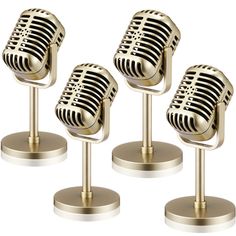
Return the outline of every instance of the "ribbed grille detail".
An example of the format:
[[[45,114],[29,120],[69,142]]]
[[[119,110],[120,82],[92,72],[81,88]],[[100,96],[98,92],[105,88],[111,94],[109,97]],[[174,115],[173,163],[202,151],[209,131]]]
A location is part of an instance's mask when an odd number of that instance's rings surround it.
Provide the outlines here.
[[[230,100],[232,96],[233,90],[232,86],[223,73],[212,67],[204,65],[196,65],[198,66],[191,67],[186,73],[178,88],[178,89],[170,105],[169,109],[167,113],[167,118],[170,124],[176,129],[181,132],[197,132],[198,128],[196,124],[200,122],[199,117],[205,120],[205,122],[209,124],[209,128],[214,120],[215,109],[218,102],[224,102],[226,106],[228,105]],[[214,123],[211,127],[215,128]],[[193,119],[198,116],[197,120]]]
[[[54,15],[44,10],[38,9],[30,9],[22,13],[17,23],[7,44],[3,53],[3,60],[9,67],[18,72],[33,72],[38,71],[41,63],[41,67],[46,66],[48,70],[47,62],[48,48],[51,43],[56,43],[59,49],[64,37],[64,29]],[[37,63],[35,59],[38,59]]]
[[[109,98],[111,102],[113,101],[117,91],[117,87],[111,84],[110,78],[107,76],[105,76],[97,70],[103,70],[102,68],[96,65],[92,64],[83,64],[76,67],[73,72],[66,86],[58,103],[58,104],[63,106],[57,106],[56,113],[57,116],[61,121],[70,126],[77,127],[81,127],[85,126],[85,122],[83,122],[83,116],[81,112],[85,111],[89,113],[95,119],[100,110],[101,103],[104,98]]]

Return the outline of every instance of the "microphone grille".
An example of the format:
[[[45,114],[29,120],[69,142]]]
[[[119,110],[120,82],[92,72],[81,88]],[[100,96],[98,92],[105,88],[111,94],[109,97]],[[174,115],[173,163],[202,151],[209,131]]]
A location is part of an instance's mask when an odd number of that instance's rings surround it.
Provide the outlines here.
[[[114,57],[114,64],[119,71],[130,80],[137,80],[136,83],[140,83],[144,85],[150,85],[157,84],[161,79],[163,75],[162,55],[165,47],[171,47],[174,53],[180,39],[180,32],[176,26],[170,18],[164,14],[160,12],[152,10],[144,10],[136,13],[133,17],[120,45]]]
[[[214,136],[216,127],[215,126],[215,110],[217,103],[224,102],[227,107],[233,94],[233,87],[230,82],[221,71],[211,66],[205,65],[197,65],[189,68],[186,72],[171,103],[167,112],[167,118],[170,124],[181,134],[196,140],[207,140]]]
[[[100,66],[93,64],[82,64],[75,67],[67,84],[56,107],[56,114],[59,120],[68,127],[66,128],[79,130],[81,134],[93,134],[97,132],[100,128],[102,123],[101,110],[101,105],[104,98],[109,98],[112,103],[118,90],[118,86],[116,82],[107,70]]]
[[[3,59],[9,68],[10,67],[17,76],[22,77],[26,79],[41,79],[45,77],[49,69],[48,60],[48,51],[49,45],[53,43],[57,44],[58,49],[59,48],[63,40],[65,33],[64,27],[62,25],[56,17],[48,11],[40,9],[30,9],[23,12],[20,17],[5,48],[3,52]]]

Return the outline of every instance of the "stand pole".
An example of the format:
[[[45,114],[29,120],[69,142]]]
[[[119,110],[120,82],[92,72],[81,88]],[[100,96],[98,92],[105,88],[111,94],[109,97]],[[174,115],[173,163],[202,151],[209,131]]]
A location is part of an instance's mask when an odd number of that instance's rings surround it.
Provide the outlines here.
[[[81,197],[86,200],[86,199],[90,199],[92,198],[91,183],[91,143],[84,141],[82,143],[83,154],[83,158],[82,169],[83,167],[82,174],[83,190],[81,193]]]
[[[198,209],[206,208],[205,193],[205,150],[204,150],[200,148],[196,148],[195,151],[195,155],[196,161],[195,166],[195,176],[196,180],[195,187],[195,201],[194,206],[197,210]]]
[[[34,144],[40,143],[39,142],[38,124],[38,88],[36,88],[31,86],[29,87],[30,91],[30,126],[29,139],[29,143]]]
[[[152,95],[144,93],[143,94],[143,140],[142,153],[145,154],[150,154],[153,152],[152,141]]]

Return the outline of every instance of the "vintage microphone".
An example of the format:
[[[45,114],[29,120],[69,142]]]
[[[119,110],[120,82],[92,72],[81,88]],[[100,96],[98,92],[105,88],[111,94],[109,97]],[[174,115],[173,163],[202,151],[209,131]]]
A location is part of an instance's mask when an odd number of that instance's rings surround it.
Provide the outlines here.
[[[1,146],[2,156],[5,160],[18,164],[27,165],[43,165],[55,163],[66,159],[67,143],[63,137],[52,133],[38,131],[38,88],[47,88],[51,86],[56,82],[57,74],[57,52],[63,40],[65,33],[64,27],[54,15],[47,11],[40,9],[30,9],[23,12],[20,17],[6,46],[3,52],[3,59],[6,64],[13,72],[18,82],[29,87],[30,91],[30,131],[11,134],[3,138]],[[49,72],[51,77],[43,83],[38,81],[45,78]]]
[[[82,141],[83,157],[82,180],[83,184],[82,187],[74,187],[61,190],[55,194],[54,199],[55,213],[63,217],[81,220],[99,220],[119,213],[120,199],[119,195],[114,191],[104,188],[91,186],[91,144],[101,142],[108,138],[109,134],[110,106],[116,95],[118,88],[117,83],[108,71],[99,65],[91,64],[83,64],[75,67],[56,107],[56,114],[59,120],[65,125],[69,135]],[[100,139],[92,136],[97,133],[102,127],[102,133]]]
[[[171,86],[172,54],[174,53],[180,39],[180,32],[172,20],[166,15],[160,12],[153,10],[143,10],[134,15],[118,49],[114,57],[114,63],[116,67],[122,74],[127,79],[127,83],[130,88],[143,94],[143,138],[142,142],[132,142],[119,145],[112,151],[113,168],[122,173],[133,176],[144,177],[154,177],[172,174],[181,169],[182,165],[182,151],[177,147],[171,144],[160,142],[152,141],[152,95],[160,96],[169,90]],[[155,90],[148,87],[159,84],[163,79],[163,86],[162,90]]]
[[[189,68],[186,72],[174,97],[167,112],[167,118],[172,127],[179,133],[179,136],[183,143],[195,148],[196,165],[195,176],[196,180],[195,191],[195,196],[178,198],[167,203],[165,209],[166,223],[170,226],[188,231],[199,232],[206,232],[219,230],[230,226],[234,224],[235,214],[235,208],[234,204],[224,199],[213,197],[205,196],[205,150],[213,150],[222,145],[224,140],[224,124],[225,110],[228,105],[233,94],[233,88],[230,82],[221,71],[213,67],[206,65],[198,65]],[[210,140],[216,136],[215,144],[212,145],[203,141]]]

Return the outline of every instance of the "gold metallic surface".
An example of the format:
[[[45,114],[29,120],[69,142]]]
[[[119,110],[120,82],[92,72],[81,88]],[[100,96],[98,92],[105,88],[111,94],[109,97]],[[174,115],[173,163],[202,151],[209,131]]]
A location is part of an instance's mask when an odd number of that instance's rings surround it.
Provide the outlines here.
[[[145,154],[149,154],[153,152],[152,141],[152,95],[146,94],[144,92],[143,97],[143,139],[142,152]]]
[[[30,79],[25,79],[22,77],[17,77],[17,75],[14,76],[17,82],[23,85],[29,86],[37,88],[44,89],[48,88],[55,84],[55,83],[57,79],[57,51],[58,49],[57,44],[50,44],[48,48],[48,62],[50,62],[50,64],[48,64],[49,78],[43,80],[45,82],[38,82],[42,80],[35,80],[32,77],[31,81]]]
[[[171,48],[171,54],[173,54],[177,46],[180,39],[180,31],[170,17],[160,12],[153,10],[143,10],[135,14],[132,19],[117,51],[114,57],[114,63],[116,67],[127,79],[131,84],[143,86],[152,86],[157,84],[163,79],[163,56],[164,56],[163,52],[165,48]]]
[[[91,145],[100,143],[109,137],[110,125],[110,107],[118,89],[118,84],[107,70],[99,65],[87,63],[79,65],[75,67],[63,92],[56,106],[56,114],[59,120],[65,125],[70,136],[81,141],[82,145],[82,186],[64,189],[58,192],[54,196],[54,212],[60,216],[71,219],[82,220],[99,220],[113,216],[119,213],[120,199],[119,194],[111,190],[104,188],[91,186]],[[95,135],[101,128],[100,136]]]
[[[77,139],[83,142],[89,142],[95,144],[96,144],[100,143],[104,141],[108,138],[110,131],[110,108],[111,104],[110,99],[104,99],[102,102],[101,107],[102,105],[102,112],[101,110],[103,121],[102,121],[103,123],[101,129],[102,129],[101,133],[99,137],[90,136],[82,134],[76,133],[68,129],[67,131],[69,135],[73,138]]]
[[[195,159],[196,157],[195,164],[195,182],[196,180],[195,187],[195,198],[194,207],[197,208],[206,208],[205,193],[205,150],[198,148],[196,148],[195,151]]]
[[[153,10],[143,10],[136,13],[133,17],[114,57],[114,63],[117,69],[126,79],[127,84],[132,90],[143,93],[142,130],[142,142],[136,142],[126,143],[118,146],[112,151],[113,168],[121,173],[139,177],[158,177],[177,172],[182,166],[182,151],[177,147],[171,144],[152,141],[152,95],[159,96],[165,93],[170,89],[172,81],[172,57],[180,39],[180,31],[170,17],[160,12]],[[163,86],[160,90],[152,87],[159,84],[163,79]]]
[[[30,91],[29,128],[29,132],[24,132],[12,134],[5,137],[2,141],[2,157],[7,160],[17,164],[28,165],[43,165],[55,163],[64,160],[66,157],[67,144],[65,139],[59,135],[43,132],[39,132],[38,127],[38,88],[44,89],[50,87],[56,82],[57,76],[57,54],[65,35],[65,31],[63,26],[54,14],[42,9],[33,8],[26,10],[21,14],[10,38],[3,52],[3,59],[5,63],[13,72],[15,77],[19,83],[29,86]],[[49,79],[43,80],[49,74]]]
[[[166,204],[165,212],[166,218],[166,222],[169,226],[186,231],[197,232],[206,232],[217,231],[232,226],[235,222],[235,208],[234,204],[224,199],[213,197],[205,197],[205,150],[212,150],[216,148],[222,144],[224,139],[224,123],[225,107],[224,103],[219,103],[217,106],[217,110],[215,114],[216,118],[216,125],[217,139],[216,144],[212,145],[205,145],[202,143],[190,140],[184,137],[184,143],[186,142],[189,146],[195,147],[195,197],[184,197],[173,200]]]
[[[29,121],[30,119],[29,134],[29,143],[34,144],[39,143],[39,139],[38,122],[38,88],[36,88],[31,86],[29,87],[30,91],[30,114]]]
[[[128,80],[126,80],[126,83],[130,89],[134,90],[132,91],[140,92],[151,95],[155,96],[159,96],[169,91],[171,87],[172,83],[172,48],[168,47],[165,47],[163,51],[163,68],[164,72],[163,85],[161,89],[153,88],[149,86],[148,87],[142,86],[143,85],[133,83]]]
[[[133,142],[122,144],[113,149],[112,155],[112,159],[113,163],[129,171],[129,170],[157,172],[168,171],[168,170],[182,164],[182,150],[177,147],[171,144],[160,142],[153,141],[152,144],[153,149],[153,153],[149,154],[145,154],[141,152],[142,142],[140,141],[138,142]]]
[[[211,226],[223,224],[232,221],[235,217],[235,207],[233,203],[224,199],[213,197],[206,197],[207,207],[205,208],[195,208],[194,206],[195,196],[190,196],[188,197],[184,197],[172,200],[166,204],[165,209],[165,217],[169,220],[178,224],[196,226]],[[206,230],[207,232],[207,227]]]
[[[213,150],[219,147],[223,144],[224,140],[225,130],[225,107],[226,107],[224,102],[218,102],[215,108],[215,120],[217,121],[215,125],[216,128],[215,133],[215,139],[214,143],[211,144],[197,141],[191,140],[185,137],[180,134],[179,135],[180,140],[185,144],[192,147],[199,148],[210,151],[211,150]]]
[[[52,64],[50,58],[50,50],[48,50],[51,44],[56,46],[56,51],[59,49],[65,35],[65,30],[63,26],[54,14],[42,9],[30,9],[23,12],[22,13],[10,38],[3,53],[3,59],[7,66],[13,71],[15,75],[21,82],[30,83],[36,80],[40,80],[46,77],[48,73],[49,68]],[[40,40],[41,37],[45,40]],[[13,60],[9,60],[10,57]],[[18,37],[14,36],[17,35]]]
[[[87,142],[82,142],[82,148],[83,152],[82,154],[83,158],[82,167],[82,175],[83,191],[81,192],[81,196],[84,200],[87,199],[92,198],[91,183],[91,143]]]
[[[82,64],[75,67],[61,96],[56,106],[56,114],[59,120],[66,126],[68,130],[71,134],[84,135],[90,135],[95,134],[99,131],[102,126],[103,119],[103,115],[102,110],[105,108],[101,106],[108,105],[108,101],[105,102],[106,99],[110,100],[109,104],[110,106],[118,90],[118,84],[109,72],[104,68],[98,65],[92,64],[86,63],[88,64]],[[106,110],[108,111],[108,107]]]
[[[173,99],[167,112],[167,118],[169,122],[177,131],[182,142],[187,145],[195,148],[195,196],[178,198],[167,203],[165,209],[166,222],[169,226],[186,231],[197,232],[206,232],[217,231],[232,226],[235,222],[235,205],[227,200],[214,197],[205,197],[205,150],[213,150],[221,146],[224,141],[225,117],[225,111],[233,94],[233,87],[229,81],[222,72],[215,68],[207,65],[196,65],[188,69]],[[213,144],[206,143],[205,141],[212,140],[214,136],[216,137]]]
[[[219,70],[213,67],[206,65],[196,65],[198,66],[193,66],[187,69],[167,112],[167,118],[170,124],[179,132],[181,139],[195,141],[206,141],[211,139],[215,134],[217,130],[219,131],[216,126],[216,118],[224,118],[221,107],[224,103],[226,109],[233,94],[233,86],[224,74]],[[220,146],[221,142],[217,145]],[[217,125],[220,125],[219,121]]]
[[[120,199],[119,195],[115,192],[111,190],[105,188],[97,187],[92,187],[93,196],[92,198],[84,199],[80,196],[83,189],[82,187],[71,187],[57,192],[54,196],[54,204],[55,208],[60,209],[60,211],[65,212],[65,214],[69,213],[76,214],[101,214],[109,212],[119,208],[120,204]]]
[[[2,153],[3,158],[9,161],[17,164],[34,165],[42,165],[50,163],[50,159],[53,163],[58,161],[63,161],[62,156],[66,154],[67,148],[67,144],[66,139],[56,134],[49,133],[45,132],[39,132],[40,138],[40,142],[34,144],[29,143],[28,140],[29,132],[21,132],[19,133],[15,133],[7,136],[2,139],[1,147]]]

